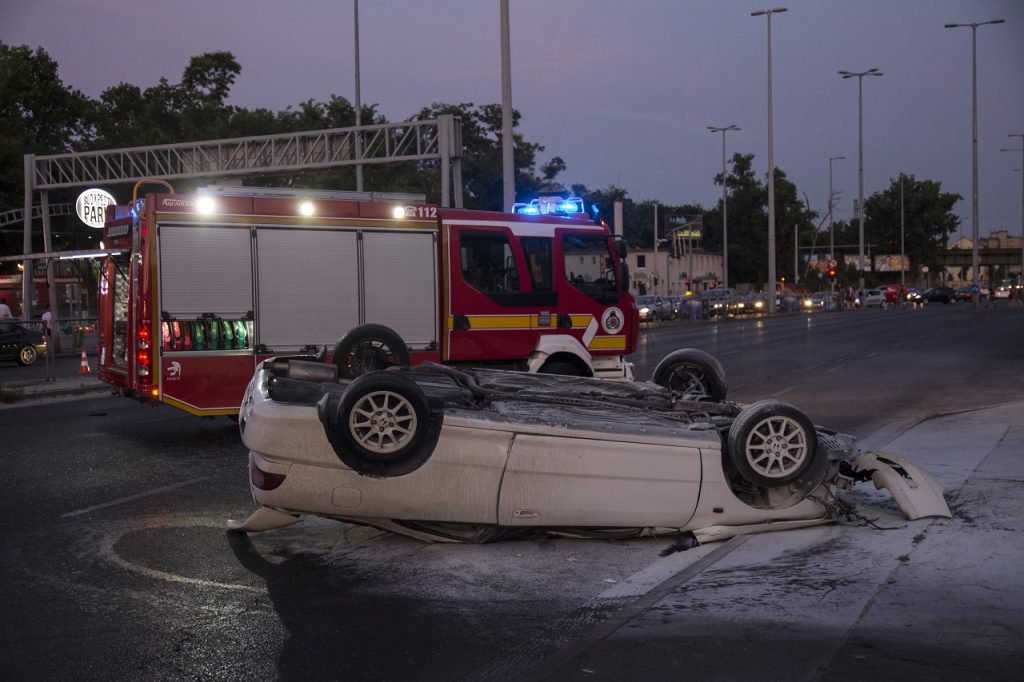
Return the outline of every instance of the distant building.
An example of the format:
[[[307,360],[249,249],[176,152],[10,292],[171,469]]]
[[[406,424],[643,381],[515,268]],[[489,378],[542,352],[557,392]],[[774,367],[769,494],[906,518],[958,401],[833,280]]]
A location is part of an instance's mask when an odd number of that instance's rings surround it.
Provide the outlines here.
[[[695,248],[690,252],[673,251],[672,246],[659,249],[656,254],[653,250],[630,250],[627,256],[631,279],[630,290],[633,295],[651,294],[656,295],[684,295],[687,290],[697,294],[707,289],[722,285],[723,259],[721,252],[707,252],[700,248]]]

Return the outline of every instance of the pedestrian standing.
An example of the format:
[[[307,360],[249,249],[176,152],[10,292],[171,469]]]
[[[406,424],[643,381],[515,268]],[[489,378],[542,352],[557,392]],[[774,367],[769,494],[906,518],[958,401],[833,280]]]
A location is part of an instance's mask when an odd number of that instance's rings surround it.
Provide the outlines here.
[[[48,307],[42,315],[43,333],[48,337],[52,336],[51,330],[52,322],[52,316],[51,312]]]
[[[12,314],[11,310],[8,305],[6,298],[0,298],[0,319],[4,319],[11,318]]]

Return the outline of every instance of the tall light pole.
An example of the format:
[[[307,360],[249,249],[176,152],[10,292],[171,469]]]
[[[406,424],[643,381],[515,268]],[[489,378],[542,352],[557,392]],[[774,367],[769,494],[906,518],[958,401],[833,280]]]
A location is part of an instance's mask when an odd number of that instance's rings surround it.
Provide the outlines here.
[[[729,284],[728,251],[727,226],[727,177],[725,133],[729,131],[737,131],[742,130],[737,126],[733,124],[725,127],[706,126],[710,132],[722,134],[722,228],[723,250],[723,286],[728,288]]]
[[[357,159],[361,161],[361,133],[358,129],[361,125],[360,60],[359,26],[358,9],[358,0],[353,0],[354,16],[354,47],[355,55],[354,60],[355,76],[354,83],[355,95],[354,99],[355,109],[355,119],[357,130],[355,136],[355,151]],[[356,191],[363,192],[363,167],[361,163],[356,164]]]
[[[832,184],[833,172],[832,163],[836,160],[846,160],[845,156],[829,157],[828,172],[828,214],[830,234],[830,258],[835,259],[836,257],[834,249],[834,237],[833,214],[834,204]]]
[[[901,171],[900,176],[900,253],[901,257],[900,262],[900,267],[901,287],[905,288],[905,220],[904,197],[904,175]]]
[[[1015,138],[1021,138],[1022,145],[1021,149],[1012,149],[1004,148],[999,150],[1002,152],[1007,152],[1020,151],[1022,154],[1022,165],[1021,170],[1022,180],[1021,203],[1021,215],[1022,261],[1022,282],[1024,282],[1024,134],[1009,134],[1008,137]]]
[[[947,23],[944,28],[970,27],[972,37],[972,279],[975,290],[980,286],[979,246],[978,170],[977,129],[977,89],[976,30],[978,26],[1005,23],[1002,18],[988,21],[965,24]],[[980,292],[974,292],[972,296],[972,309],[976,310],[979,304]]]
[[[859,221],[859,289],[863,290],[865,282],[864,271],[864,186],[863,141],[863,77],[867,75],[876,76],[883,75],[876,67],[866,71],[860,72],[838,71],[839,75],[846,79],[854,77],[858,77],[858,102],[859,168],[858,211]]]
[[[767,90],[768,112],[768,258],[768,277],[770,288],[768,299],[768,313],[774,313],[776,308],[776,246],[775,223],[774,168],[773,135],[773,105],[772,72],[771,27],[771,14],[788,11],[784,6],[772,9],[752,12],[750,16],[767,16]]]
[[[501,24],[500,28],[501,58],[502,106],[502,161],[503,183],[503,211],[510,212],[515,201],[515,174],[513,140],[513,114],[511,100],[510,34],[509,19],[509,0],[501,0],[500,4]]]

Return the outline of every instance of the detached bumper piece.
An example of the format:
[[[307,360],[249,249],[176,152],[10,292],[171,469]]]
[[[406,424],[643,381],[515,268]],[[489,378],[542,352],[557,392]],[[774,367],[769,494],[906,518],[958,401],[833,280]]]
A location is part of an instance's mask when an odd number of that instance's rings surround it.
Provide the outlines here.
[[[934,477],[899,454],[888,452],[863,452],[856,456],[852,463],[853,470],[866,481],[869,476],[874,483],[876,489],[887,489],[909,521],[929,517],[951,518],[951,513],[943,495],[943,488]]]

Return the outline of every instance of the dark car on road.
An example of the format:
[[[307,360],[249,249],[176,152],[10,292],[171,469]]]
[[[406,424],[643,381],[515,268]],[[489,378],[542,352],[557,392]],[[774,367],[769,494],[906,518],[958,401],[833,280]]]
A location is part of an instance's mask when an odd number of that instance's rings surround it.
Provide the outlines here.
[[[8,361],[12,360],[23,366],[30,365],[35,362],[39,355],[45,354],[47,347],[44,335],[40,331],[31,330],[17,323],[5,320],[0,322],[0,360]]]
[[[956,300],[970,302],[974,291],[977,291],[980,300],[988,299],[989,292],[988,288],[979,288],[970,286],[966,286],[956,290]]]
[[[930,288],[923,293],[923,297],[929,302],[939,302],[945,304],[955,303],[956,299],[956,291],[950,287],[940,287]]]

